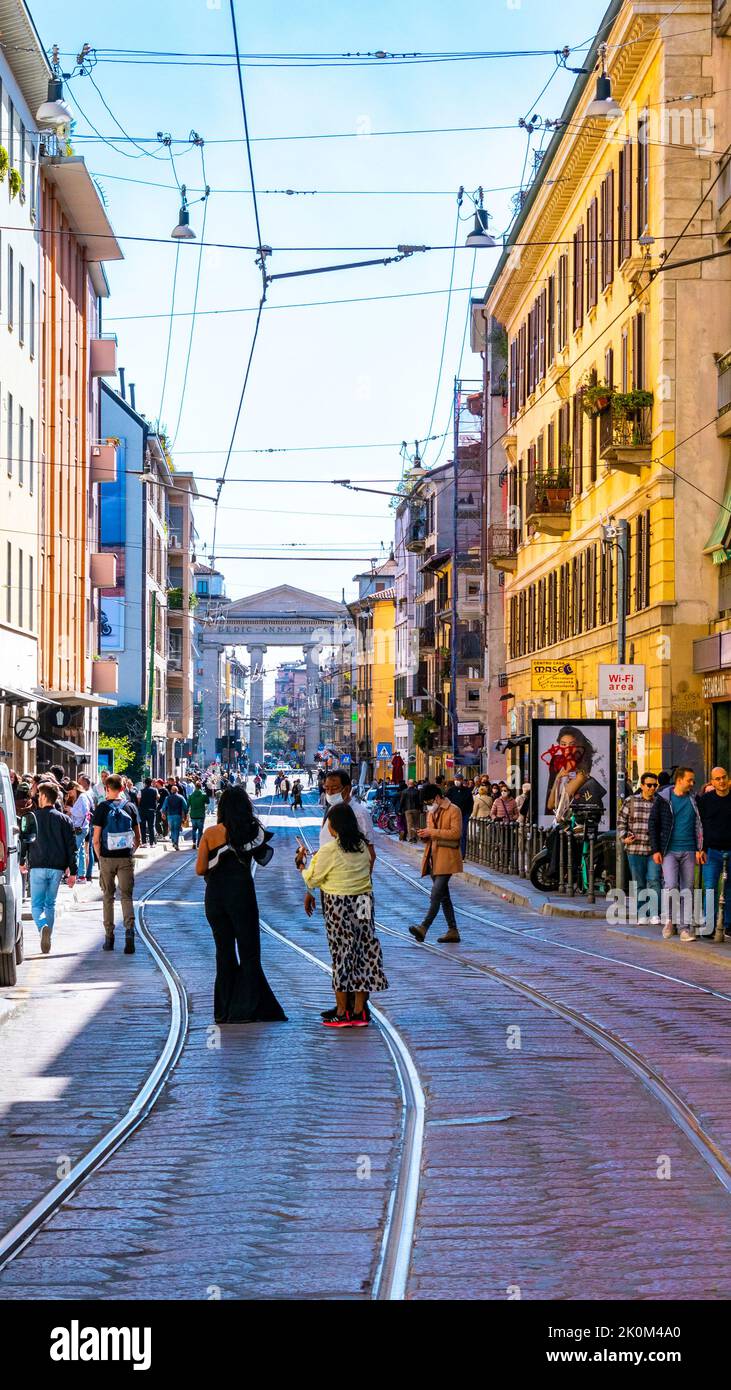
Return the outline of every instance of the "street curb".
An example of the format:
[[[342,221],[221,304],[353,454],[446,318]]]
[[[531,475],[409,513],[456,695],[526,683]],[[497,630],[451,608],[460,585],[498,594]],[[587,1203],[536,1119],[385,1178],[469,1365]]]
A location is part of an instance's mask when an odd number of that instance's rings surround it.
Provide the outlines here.
[[[629,940],[655,946],[669,947],[688,955],[710,960],[727,968],[731,968],[731,943],[706,944],[702,941],[694,942],[692,954],[689,950],[690,943],[682,943],[677,936],[666,940],[660,935],[655,935],[661,931],[659,926],[649,930],[644,927],[631,928],[611,925],[608,924],[607,929],[611,934]]]
[[[558,916],[599,921],[605,920],[605,912],[595,906],[577,906],[572,899],[558,900],[546,899],[544,895],[530,888],[526,892],[512,886],[512,881],[508,876],[503,880],[489,877],[485,871],[479,874],[466,867],[460,876],[468,883],[503,900],[532,911],[539,915],[553,917]],[[405,851],[411,859],[420,859],[422,853],[418,847],[399,841],[394,841],[389,836],[389,841],[400,851]]]

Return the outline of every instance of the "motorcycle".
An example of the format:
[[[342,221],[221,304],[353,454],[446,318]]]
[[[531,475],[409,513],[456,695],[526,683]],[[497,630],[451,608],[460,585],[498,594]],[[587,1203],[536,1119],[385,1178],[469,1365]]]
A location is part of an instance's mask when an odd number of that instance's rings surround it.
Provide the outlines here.
[[[560,878],[560,834],[569,829],[572,836],[574,881],[575,891],[587,894],[589,887],[590,841],[594,847],[594,892],[603,897],[616,886],[616,838],[612,832],[598,832],[602,811],[597,810],[571,811],[568,817],[556,823],[549,832],[545,846],[533,858],[529,871],[530,883],[538,890],[547,893],[558,891]]]

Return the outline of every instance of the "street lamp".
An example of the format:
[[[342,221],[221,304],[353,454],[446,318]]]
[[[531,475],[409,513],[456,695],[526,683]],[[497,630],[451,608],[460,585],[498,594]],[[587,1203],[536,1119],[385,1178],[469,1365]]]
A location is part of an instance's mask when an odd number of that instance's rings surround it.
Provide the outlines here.
[[[474,249],[492,249],[496,247],[497,243],[488,230],[489,213],[483,208],[483,190],[480,186],[472,200],[475,204],[475,213],[473,230],[468,236],[465,242],[466,247]],[[462,202],[460,197],[457,202]]]
[[[53,77],[48,79],[47,98],[38,108],[36,114],[36,119],[39,125],[52,127],[58,132],[72,123],[72,114],[63,97],[63,83],[60,73],[56,72]]]
[[[621,118],[623,114],[622,109],[612,96],[610,78],[608,77],[606,61],[607,47],[606,43],[602,43],[598,50],[601,62],[601,73],[597,80],[595,99],[590,103],[586,114],[587,118],[592,118],[609,121],[614,121]]]
[[[181,194],[181,204],[178,223],[173,229],[171,233],[171,238],[179,241],[195,239],[196,234],[190,226],[189,211],[186,194],[186,186],[182,185],[180,190]]]

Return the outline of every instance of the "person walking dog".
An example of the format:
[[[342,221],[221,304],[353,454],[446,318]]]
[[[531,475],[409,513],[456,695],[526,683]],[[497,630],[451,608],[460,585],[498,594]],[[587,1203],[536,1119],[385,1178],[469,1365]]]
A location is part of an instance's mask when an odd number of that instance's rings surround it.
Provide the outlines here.
[[[457,928],[454,907],[450,896],[449,885],[452,875],[463,871],[463,862],[460,848],[462,833],[462,818],[460,809],[442,794],[437,784],[426,784],[422,790],[423,807],[427,814],[427,827],[418,831],[419,838],[426,843],[422,866],[422,877],[430,875],[432,879],[431,899],[425,918],[420,924],[410,926],[409,931],[418,942],[423,942],[430,926],[442,907],[447,924],[447,932],[437,939],[441,942],[459,942],[461,938]]]

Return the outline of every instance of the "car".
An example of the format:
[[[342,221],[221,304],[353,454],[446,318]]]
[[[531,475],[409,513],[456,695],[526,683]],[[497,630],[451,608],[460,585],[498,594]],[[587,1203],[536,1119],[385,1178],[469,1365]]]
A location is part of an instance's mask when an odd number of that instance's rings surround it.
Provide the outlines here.
[[[13,986],[17,979],[17,965],[23,960],[23,937],[22,914],[23,886],[19,863],[20,839],[13,790],[7,765],[0,762],[0,986]]]

